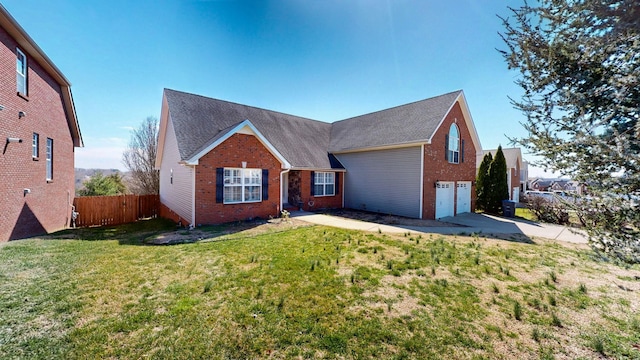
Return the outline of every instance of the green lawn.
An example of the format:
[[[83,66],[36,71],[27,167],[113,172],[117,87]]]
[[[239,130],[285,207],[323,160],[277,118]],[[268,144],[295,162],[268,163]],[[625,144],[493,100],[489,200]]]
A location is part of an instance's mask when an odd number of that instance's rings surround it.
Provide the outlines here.
[[[23,240],[0,245],[0,359],[154,358],[181,359],[313,358],[338,359],[374,358],[449,359],[597,358],[603,355],[618,358],[640,358],[640,267],[624,268],[596,259],[588,249],[534,239],[533,243],[520,243],[476,237],[405,234],[364,233],[317,226],[293,227],[265,225],[255,228],[213,227],[199,232],[204,241],[172,246],[143,246],[157,232],[170,230],[172,225],[156,220],[119,227],[66,231],[45,239]]]

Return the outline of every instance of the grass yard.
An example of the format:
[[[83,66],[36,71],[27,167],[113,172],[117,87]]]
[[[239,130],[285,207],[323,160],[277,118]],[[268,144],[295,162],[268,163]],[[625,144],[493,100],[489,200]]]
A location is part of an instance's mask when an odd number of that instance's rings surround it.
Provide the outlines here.
[[[431,235],[367,233],[325,227],[265,224],[258,227],[214,227],[198,230],[199,242],[169,246],[143,246],[159,232],[173,230],[169,224],[156,220],[119,227],[66,231],[44,239],[23,240],[0,245],[0,359],[70,359],[123,358],[192,359],[312,358],[337,359],[375,358],[418,359],[547,359],[640,358],[640,267],[623,268],[595,258],[589,249],[535,239],[533,244],[473,237]]]

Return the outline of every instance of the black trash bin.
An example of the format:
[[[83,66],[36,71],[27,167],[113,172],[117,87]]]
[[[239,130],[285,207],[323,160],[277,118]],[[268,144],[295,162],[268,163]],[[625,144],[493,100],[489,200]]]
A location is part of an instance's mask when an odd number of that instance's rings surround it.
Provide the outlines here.
[[[503,200],[502,202],[503,216],[508,217],[515,217],[515,212],[516,204],[514,201],[508,200]]]

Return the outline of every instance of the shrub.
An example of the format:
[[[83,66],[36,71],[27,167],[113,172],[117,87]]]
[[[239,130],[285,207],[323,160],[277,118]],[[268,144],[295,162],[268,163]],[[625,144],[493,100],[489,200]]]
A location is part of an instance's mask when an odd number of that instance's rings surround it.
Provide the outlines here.
[[[560,203],[554,203],[546,199],[539,196],[531,196],[528,200],[527,207],[536,217],[540,221],[556,224],[569,224],[569,215],[564,205]]]

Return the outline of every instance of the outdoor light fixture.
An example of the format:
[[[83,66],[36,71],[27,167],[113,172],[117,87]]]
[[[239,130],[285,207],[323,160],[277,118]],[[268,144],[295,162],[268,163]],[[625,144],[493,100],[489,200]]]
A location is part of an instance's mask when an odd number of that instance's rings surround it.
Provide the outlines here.
[[[242,163],[242,168],[246,168],[247,164],[246,160],[245,162],[244,160]]]
[[[18,114],[20,119],[26,116],[26,112],[22,111],[18,111],[20,112]]]
[[[24,188],[23,192],[23,196],[27,196],[26,195],[31,193],[31,190],[28,188]]]
[[[22,139],[18,138],[7,138],[7,143],[22,143]]]
[[[3,110],[4,108],[4,106],[2,105],[0,105],[0,110]]]

